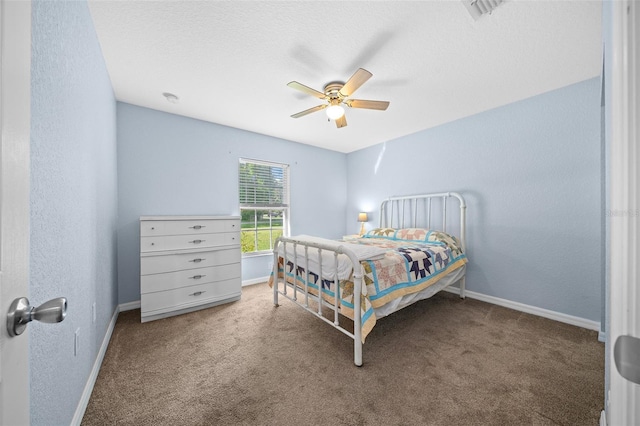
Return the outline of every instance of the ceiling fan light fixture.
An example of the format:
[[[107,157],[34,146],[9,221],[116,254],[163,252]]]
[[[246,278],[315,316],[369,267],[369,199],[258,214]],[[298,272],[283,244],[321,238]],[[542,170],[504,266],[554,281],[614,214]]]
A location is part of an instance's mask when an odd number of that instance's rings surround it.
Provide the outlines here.
[[[323,93],[295,81],[288,82],[287,86],[326,101],[327,102],[294,114],[290,116],[293,118],[299,118],[320,110],[325,109],[329,120],[333,120],[338,128],[342,128],[347,126],[345,114],[345,105],[351,108],[358,108],[376,110],[386,110],[389,105],[389,101],[361,100],[348,98],[373,75],[370,72],[360,67],[349,79],[346,83],[336,81],[326,84]]]
[[[329,119],[336,120],[344,116],[345,112],[344,108],[341,105],[335,104],[332,105],[326,108],[326,113],[329,118]]]

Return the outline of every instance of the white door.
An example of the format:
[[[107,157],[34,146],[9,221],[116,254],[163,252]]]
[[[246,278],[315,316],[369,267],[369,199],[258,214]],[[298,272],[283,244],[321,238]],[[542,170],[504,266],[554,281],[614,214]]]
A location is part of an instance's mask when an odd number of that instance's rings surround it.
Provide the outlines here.
[[[640,272],[637,265],[640,254],[640,57],[640,4],[634,1],[625,0],[613,3],[612,122],[611,169],[611,245],[610,249],[611,265],[609,312],[610,324],[608,337],[610,386],[608,404],[606,408],[607,425],[640,425],[640,385],[628,380],[624,376],[637,380],[638,357],[636,345],[640,342]]]
[[[29,404],[28,331],[18,337],[9,337],[6,327],[7,309],[15,298],[28,296],[29,237],[29,189],[30,111],[31,1],[0,0],[0,54],[1,58],[0,77],[0,118],[1,122],[0,161],[0,426],[29,424]]]

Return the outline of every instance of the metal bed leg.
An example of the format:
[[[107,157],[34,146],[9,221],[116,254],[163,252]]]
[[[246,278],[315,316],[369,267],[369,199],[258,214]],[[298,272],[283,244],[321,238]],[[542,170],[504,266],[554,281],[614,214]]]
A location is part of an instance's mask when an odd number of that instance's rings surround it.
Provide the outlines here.
[[[278,272],[278,246],[280,241],[277,239],[274,245],[273,270],[273,302],[275,307],[279,307],[278,300],[278,289],[279,285]],[[286,281],[286,276],[285,279]]]
[[[363,280],[363,273],[361,265],[355,262],[354,263],[354,313],[353,317],[354,323],[354,364],[359,367],[363,365],[362,354],[363,345],[362,342],[362,328],[361,305],[361,299]],[[357,264],[359,268],[355,268]]]
[[[278,307],[279,306],[278,299],[278,287],[279,283],[277,277],[276,277],[273,282],[273,299],[274,307]]]
[[[466,277],[462,277],[460,280],[459,289],[460,287],[460,297],[461,299],[465,299],[466,295],[465,296],[466,286]]]
[[[354,364],[359,367],[363,366],[362,355],[362,343],[361,339],[357,338],[355,339],[354,340]]]

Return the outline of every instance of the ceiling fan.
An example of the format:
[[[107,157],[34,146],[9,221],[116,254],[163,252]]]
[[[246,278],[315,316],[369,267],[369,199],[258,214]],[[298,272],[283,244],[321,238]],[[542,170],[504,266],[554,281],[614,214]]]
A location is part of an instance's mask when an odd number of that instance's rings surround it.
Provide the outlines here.
[[[344,112],[343,104],[353,108],[358,108],[378,110],[386,110],[389,105],[388,101],[348,99],[359,87],[372,77],[372,73],[360,67],[349,79],[346,83],[340,82],[332,82],[325,85],[323,93],[295,81],[291,81],[287,85],[292,88],[326,101],[326,103],[311,108],[291,115],[292,118],[298,118],[326,108],[327,116],[335,121],[338,128],[345,127],[347,124]]]

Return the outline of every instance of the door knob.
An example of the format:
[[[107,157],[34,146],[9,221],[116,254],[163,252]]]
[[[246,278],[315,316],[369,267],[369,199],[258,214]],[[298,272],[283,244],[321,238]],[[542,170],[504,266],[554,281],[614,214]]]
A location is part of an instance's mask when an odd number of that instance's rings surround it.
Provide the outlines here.
[[[640,339],[629,335],[621,335],[616,340],[614,347],[614,359],[616,367],[620,375],[633,383],[640,384]]]
[[[10,336],[14,337],[23,333],[28,323],[34,320],[46,323],[55,323],[63,321],[66,315],[67,307],[67,300],[63,297],[52,299],[37,307],[32,307],[26,297],[14,299],[9,309],[7,316],[7,330]]]

